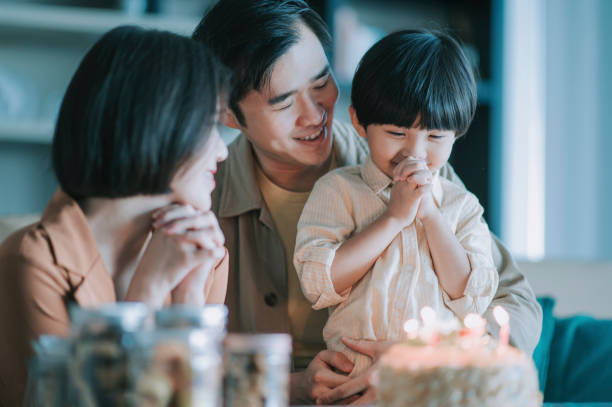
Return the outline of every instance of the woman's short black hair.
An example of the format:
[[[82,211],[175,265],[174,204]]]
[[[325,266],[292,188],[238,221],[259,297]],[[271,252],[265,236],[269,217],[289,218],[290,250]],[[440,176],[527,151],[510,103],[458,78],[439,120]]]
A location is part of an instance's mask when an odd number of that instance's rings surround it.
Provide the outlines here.
[[[193,34],[193,38],[203,43],[218,56],[232,74],[232,92],[230,93],[228,105],[240,123],[246,127],[244,116],[237,103],[252,90],[260,90],[269,83],[270,76],[274,63],[293,45],[299,40],[298,22],[303,23],[317,36],[325,51],[329,52],[331,45],[331,37],[324,21],[304,0],[220,0],[204,17]]]
[[[426,129],[455,130],[457,138],[466,132],[473,118],[477,102],[477,92],[473,69],[457,41],[445,33],[414,30],[404,30],[387,35],[370,48],[359,63],[352,85],[351,101],[360,124],[366,127],[371,124],[390,124],[409,128],[415,125]]]
[[[168,192],[171,180],[178,168],[205,144],[212,128],[217,123],[219,94],[223,88],[224,75],[211,53],[201,44],[191,39],[168,32],[149,30],[131,26],[124,26],[113,29],[100,38],[87,53],[73,77],[63,98],[54,134],[52,150],[54,170],[62,189],[75,199],[94,197],[112,198]]]

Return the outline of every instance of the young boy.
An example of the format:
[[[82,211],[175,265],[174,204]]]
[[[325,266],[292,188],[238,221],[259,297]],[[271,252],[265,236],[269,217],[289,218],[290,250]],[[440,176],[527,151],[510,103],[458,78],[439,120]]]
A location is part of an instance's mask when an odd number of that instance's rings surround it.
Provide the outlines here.
[[[345,352],[356,365],[350,375],[357,375],[371,364],[370,358],[347,349],[341,342],[342,336],[376,340],[400,340],[403,336],[403,323],[410,318],[418,318],[421,307],[432,306],[442,320],[454,315],[460,318],[471,312],[483,314],[497,290],[498,277],[491,254],[491,236],[482,218],[483,210],[475,195],[439,176],[438,171],[448,160],[455,140],[467,131],[476,108],[476,86],[471,66],[457,42],[446,34],[408,30],[391,34],[376,43],[363,57],[353,80],[351,115],[352,123],[360,136],[367,139],[371,154],[363,165],[341,168],[326,175],[317,181],[299,220],[294,262],[303,292],[316,309],[331,307],[331,313],[323,332],[328,349]]]

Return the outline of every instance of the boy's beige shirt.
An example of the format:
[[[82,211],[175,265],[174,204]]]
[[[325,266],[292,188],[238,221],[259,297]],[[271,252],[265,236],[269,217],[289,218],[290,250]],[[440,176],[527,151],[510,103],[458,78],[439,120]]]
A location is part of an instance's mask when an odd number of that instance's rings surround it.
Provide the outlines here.
[[[332,307],[323,335],[329,349],[346,353],[356,365],[352,374],[357,374],[371,364],[371,358],[351,351],[340,342],[342,336],[376,340],[400,340],[403,336],[403,323],[410,318],[418,318],[421,307],[430,306],[435,310],[439,318],[445,320],[455,316],[462,318],[469,313],[483,314],[491,302],[498,286],[498,275],[492,258],[490,233],[482,218],[483,210],[476,197],[465,189],[435,174],[433,182],[433,198],[441,213],[467,254],[472,269],[463,296],[453,300],[444,292],[434,271],[426,235],[422,224],[417,220],[400,232],[381,254],[372,267],[359,282],[341,294],[336,293],[331,279],[330,270],[336,251],[347,239],[363,230],[386,210],[390,197],[392,180],[379,169],[369,156],[363,165],[341,168],[327,174],[316,183],[299,220],[294,263],[304,294],[313,304],[314,309]]]

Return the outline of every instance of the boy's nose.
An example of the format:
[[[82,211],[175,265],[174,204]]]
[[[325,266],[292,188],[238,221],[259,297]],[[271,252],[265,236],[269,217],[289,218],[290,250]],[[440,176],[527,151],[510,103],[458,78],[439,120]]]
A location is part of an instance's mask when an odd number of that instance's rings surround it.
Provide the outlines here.
[[[423,143],[415,142],[409,143],[403,149],[402,153],[405,157],[410,158],[416,160],[425,160],[427,157],[426,149]]]

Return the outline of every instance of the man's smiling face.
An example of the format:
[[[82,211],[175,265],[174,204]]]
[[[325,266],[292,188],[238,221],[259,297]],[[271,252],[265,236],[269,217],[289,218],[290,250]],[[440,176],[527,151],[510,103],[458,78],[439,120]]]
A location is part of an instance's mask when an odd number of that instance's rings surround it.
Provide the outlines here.
[[[320,42],[311,30],[298,22],[299,39],[273,65],[268,85],[263,87],[260,91],[252,90],[238,104],[244,116],[246,126],[238,125],[240,129],[250,140],[260,161],[264,160],[287,166],[299,167],[320,166],[330,157],[332,146],[331,128],[334,106],[338,97],[338,90],[330,69],[328,60]]]

